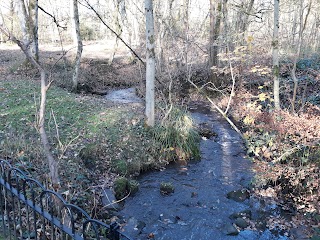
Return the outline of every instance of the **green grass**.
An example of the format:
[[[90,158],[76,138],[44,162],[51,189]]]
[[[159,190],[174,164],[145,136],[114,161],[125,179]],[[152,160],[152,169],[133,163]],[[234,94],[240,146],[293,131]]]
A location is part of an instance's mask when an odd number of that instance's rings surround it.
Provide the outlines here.
[[[144,137],[142,125],[142,119],[143,117],[141,109],[133,109],[129,106],[124,106],[120,107],[108,104],[101,99],[72,94],[59,88],[53,87],[48,90],[46,117],[46,127],[52,147],[52,149],[57,158],[65,159],[64,157],[74,158],[79,161],[78,155],[82,149],[91,144],[95,145],[93,152],[88,155],[95,155],[96,164],[103,163],[107,166],[112,166],[114,162],[126,160],[133,158],[129,153],[148,155],[144,149],[140,149],[136,146],[138,142],[145,141],[140,137]],[[43,156],[36,126],[37,120],[37,109],[39,108],[40,94],[39,83],[31,81],[2,81],[0,84],[0,99],[3,99],[0,103],[0,155],[19,160],[24,159],[28,162],[35,160],[41,161]],[[139,163],[132,161],[132,165],[144,165],[140,163],[146,157],[142,157]],[[134,166],[133,171],[139,171],[141,170]]]
[[[102,99],[74,94],[53,86],[48,91],[46,115],[46,128],[54,155],[60,162],[60,171],[65,182],[73,182],[79,174],[83,174],[82,179],[89,175],[99,176],[111,170],[122,175],[128,175],[137,174],[144,170],[160,167],[177,158],[181,151],[186,153],[185,156],[198,155],[197,143],[198,139],[191,122],[185,111],[179,111],[175,109],[163,125],[159,126],[153,130],[146,130],[144,126],[144,119],[143,108],[129,105],[115,105]],[[37,175],[46,175],[46,162],[43,154],[38,132],[36,127],[37,119],[37,112],[40,100],[40,82],[22,80],[20,81],[0,81],[0,156],[12,159],[16,164],[27,170],[35,171]],[[171,149],[178,149],[179,153]]]

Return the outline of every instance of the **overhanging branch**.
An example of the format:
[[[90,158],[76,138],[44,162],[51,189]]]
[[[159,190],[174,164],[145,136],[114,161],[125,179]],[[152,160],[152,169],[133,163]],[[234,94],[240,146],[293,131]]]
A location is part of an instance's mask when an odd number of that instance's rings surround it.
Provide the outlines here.
[[[56,25],[58,27],[62,28],[64,30],[68,29],[66,28],[68,27],[62,26],[60,25],[57,20],[56,17],[49,13],[40,6],[38,4],[38,7],[41,11],[50,16],[53,20],[53,21]]]
[[[114,34],[115,34],[118,39],[126,46],[139,61],[145,66],[146,64],[132,48],[122,39],[120,35],[115,32],[102,18],[100,15],[92,6],[87,0],[83,0],[85,1],[87,5],[85,5],[80,2],[79,3],[83,6],[89,8],[87,9],[91,9],[103,24],[105,26]]]

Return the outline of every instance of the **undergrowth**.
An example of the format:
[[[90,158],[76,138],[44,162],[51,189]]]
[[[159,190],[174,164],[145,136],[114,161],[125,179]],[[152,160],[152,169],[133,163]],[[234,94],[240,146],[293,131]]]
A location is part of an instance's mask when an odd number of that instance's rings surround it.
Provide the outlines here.
[[[320,205],[319,207],[320,194],[319,190],[320,182],[319,174],[320,168],[320,148],[319,141],[320,137],[319,116],[320,111],[319,107],[308,102],[304,104],[304,109],[297,114],[293,114],[288,110],[275,111],[273,106],[272,97],[272,93],[264,86],[257,86],[256,89],[249,91],[241,88],[241,93],[235,97],[232,112],[233,117],[241,127],[247,142],[248,155],[252,157],[255,161],[257,195],[261,197],[265,197],[266,189],[273,189],[275,198],[279,206],[286,212],[294,213],[292,218],[290,224],[283,222],[284,229],[298,225],[317,226],[320,222],[317,218],[320,214]],[[305,216],[311,216],[306,219]]]

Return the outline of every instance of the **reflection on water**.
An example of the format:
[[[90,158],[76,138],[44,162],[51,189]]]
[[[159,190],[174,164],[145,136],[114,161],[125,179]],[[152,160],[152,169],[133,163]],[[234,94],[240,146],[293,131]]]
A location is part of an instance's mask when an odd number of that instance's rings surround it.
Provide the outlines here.
[[[248,201],[241,203],[225,198],[228,192],[241,189],[249,183],[253,175],[251,171],[251,162],[243,157],[245,151],[242,140],[234,130],[217,114],[211,112],[205,108],[196,106],[192,114],[194,121],[198,124],[206,123],[207,126],[212,126],[212,131],[219,135],[214,139],[203,139],[200,144],[201,161],[189,163],[186,167],[176,164],[169,165],[166,170],[158,172],[152,172],[142,175],[138,180],[140,184],[140,191],[134,196],[127,199],[123,210],[118,213],[119,217],[124,220],[123,229],[127,234],[135,239],[188,240],[246,240],[271,240],[288,239],[284,237],[276,237],[268,230],[262,232],[246,230],[242,231],[236,236],[226,235],[226,226],[231,226],[230,215],[250,208]],[[175,192],[167,197],[160,194],[160,182],[171,182],[175,188]]]
[[[159,172],[153,172],[145,174],[138,179],[140,183],[140,191],[134,196],[126,200],[125,207],[120,213],[124,219],[129,219],[134,218],[139,222],[143,222],[143,228],[138,230],[130,225],[124,227],[125,231],[132,235],[137,239],[146,239],[149,233],[153,233],[156,239],[200,239],[204,240],[209,239],[236,239],[235,237],[227,236],[224,232],[223,228],[225,223],[230,222],[229,215],[246,209],[247,205],[230,200],[226,198],[226,194],[231,191],[242,187],[243,182],[249,182],[252,176],[250,169],[250,162],[242,157],[240,153],[244,151],[240,137],[223,121],[217,116],[208,112],[203,113],[195,112],[192,115],[195,122],[199,124],[206,122],[218,136],[215,140],[205,139],[201,141],[200,146],[202,160],[198,162],[188,164],[188,166],[170,165],[165,171]],[[169,196],[161,196],[159,188],[161,182],[171,182],[175,187],[175,192]]]

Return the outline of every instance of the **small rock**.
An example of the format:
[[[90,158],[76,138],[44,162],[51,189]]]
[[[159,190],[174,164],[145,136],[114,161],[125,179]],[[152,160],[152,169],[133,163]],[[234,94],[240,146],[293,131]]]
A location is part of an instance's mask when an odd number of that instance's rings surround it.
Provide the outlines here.
[[[246,189],[242,189],[240,190],[232,191],[227,194],[227,198],[233,200],[237,202],[242,202],[249,198],[250,196],[249,191]]]
[[[199,135],[202,137],[208,139],[212,139],[210,138],[214,137],[218,135],[212,130],[212,126],[211,126],[206,123],[202,123],[200,124],[199,125]]]
[[[228,235],[235,236],[239,234],[239,231],[231,224],[226,224],[225,227],[225,231],[226,235]]]
[[[173,183],[166,182],[162,182],[160,185],[160,193],[163,195],[169,195],[175,191],[173,190],[175,190],[173,185],[171,184]]]
[[[192,192],[191,195],[192,199],[193,198],[198,196],[198,193],[196,192]]]
[[[245,219],[241,218],[237,218],[235,221],[235,223],[238,227],[243,228],[245,228],[249,226],[249,224]]]
[[[231,219],[244,218],[251,219],[252,215],[252,214],[251,210],[246,210],[236,213],[231,214],[229,217]]]
[[[130,217],[127,221],[127,223],[123,226],[123,230],[129,235],[135,237],[136,237],[141,233],[143,229],[146,225],[144,222],[140,221],[133,217]]]

